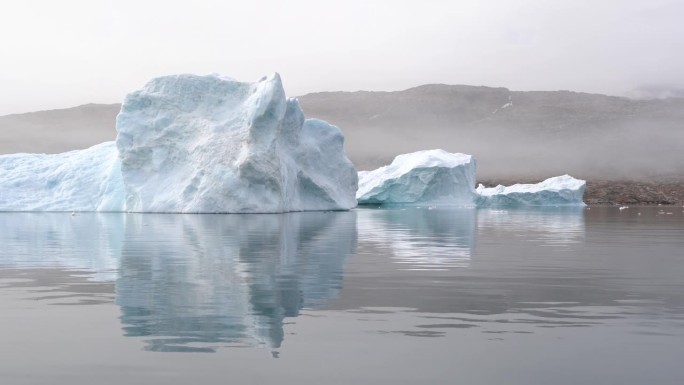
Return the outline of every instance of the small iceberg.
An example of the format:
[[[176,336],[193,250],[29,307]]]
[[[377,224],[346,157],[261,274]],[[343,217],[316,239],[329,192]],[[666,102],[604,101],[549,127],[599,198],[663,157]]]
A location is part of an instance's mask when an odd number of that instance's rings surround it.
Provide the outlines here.
[[[473,156],[459,153],[449,153],[443,150],[427,150],[397,156],[390,165],[371,171],[359,171],[359,187],[356,197],[360,205],[411,205],[482,207],[549,206],[583,206],[583,196],[586,182],[567,175],[554,177],[537,184],[519,184],[487,188],[482,185],[475,189],[475,173],[476,163]]]
[[[476,192],[474,188],[475,180],[475,159],[470,155],[455,153],[450,153],[440,149],[414,152],[397,156],[390,165],[371,171],[359,171],[359,188],[356,194],[356,198],[359,204],[402,204],[417,205],[421,204],[463,206],[473,206],[475,202]]]
[[[505,186],[501,185],[491,188],[487,188],[480,184],[476,191],[479,196],[477,203],[478,207],[501,207],[524,206],[583,206],[583,196],[586,185],[585,181],[574,178],[568,175],[549,178],[537,184],[515,184],[511,186]]]

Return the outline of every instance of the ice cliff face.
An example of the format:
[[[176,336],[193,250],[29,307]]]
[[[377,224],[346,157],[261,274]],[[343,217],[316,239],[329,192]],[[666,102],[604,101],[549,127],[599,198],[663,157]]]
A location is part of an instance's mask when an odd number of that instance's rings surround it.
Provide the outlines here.
[[[583,200],[583,194],[587,183],[583,180],[576,179],[568,175],[564,175],[546,179],[542,182],[535,184],[517,184],[510,186],[505,186],[501,185],[491,188],[487,188],[480,184],[477,189],[478,197],[478,206],[482,207],[493,206],[524,206],[557,205],[584,205]]]
[[[371,171],[359,173],[359,188],[356,195],[359,204],[432,204],[439,205],[472,206],[475,201],[475,160],[469,155],[454,153],[449,153],[443,150],[427,150],[397,156],[390,165]]]
[[[117,144],[105,143],[85,150],[55,155],[18,154],[0,157],[0,210],[177,212],[182,213],[256,213],[319,210],[345,210],[356,206],[357,173],[343,151],[344,139],[339,129],[320,120],[306,120],[296,99],[287,99],[279,76],[275,74],[253,83],[244,83],[214,75],[208,76],[181,75],[155,78],[140,90],[128,95],[117,118]]]
[[[216,76],[179,75],[154,79],[142,89],[128,95],[117,119],[117,145],[120,154],[122,175],[126,189],[126,209],[130,211],[151,212],[274,212],[349,209],[355,206],[356,172],[343,151],[343,136],[337,128],[319,120],[305,120],[297,100],[287,99],[279,76],[275,74],[253,83],[242,83]]]

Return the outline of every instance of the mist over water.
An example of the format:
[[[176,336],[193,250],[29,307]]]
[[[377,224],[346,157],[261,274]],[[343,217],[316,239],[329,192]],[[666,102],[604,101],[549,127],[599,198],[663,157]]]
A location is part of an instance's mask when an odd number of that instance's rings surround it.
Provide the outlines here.
[[[464,152],[474,155],[477,161],[477,180],[492,180],[508,182],[541,180],[551,176],[569,174],[579,178],[594,180],[684,180],[684,157],[682,147],[684,140],[684,127],[659,127],[650,131],[649,122],[604,129],[597,132],[584,132],[574,136],[564,133],[553,135],[542,133],[514,132],[502,129],[490,129],[480,133],[444,134],[429,135],[421,141],[416,140],[410,145],[398,143],[399,153],[413,151],[422,148],[441,146],[453,152]],[[382,160],[366,164],[374,168],[374,164],[391,161],[393,155],[388,153]],[[367,161],[364,155],[357,155],[362,164]]]

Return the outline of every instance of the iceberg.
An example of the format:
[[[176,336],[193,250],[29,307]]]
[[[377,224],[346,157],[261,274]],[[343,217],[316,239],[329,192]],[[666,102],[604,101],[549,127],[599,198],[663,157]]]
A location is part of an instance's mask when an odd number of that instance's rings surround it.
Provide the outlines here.
[[[253,83],[242,83],[217,76],[178,75],[154,79],[142,89],[127,95],[117,119],[117,145],[120,154],[122,175],[126,189],[126,210],[142,212],[274,212],[351,209],[356,205],[357,174],[343,150],[344,139],[339,129],[320,120],[306,120],[296,99],[287,99],[279,75],[275,74]]]
[[[372,171],[359,171],[359,188],[355,196],[359,204],[394,204],[415,205],[420,204],[466,206],[473,206],[476,200],[475,183],[475,159],[470,155],[455,153],[450,153],[440,149],[436,149],[398,155],[391,164]]]
[[[127,95],[117,119],[117,139],[85,150],[53,155],[16,154],[0,157],[0,211],[109,211],[199,213],[270,213],[321,210],[347,210],[356,206],[357,172],[343,150],[344,138],[338,128],[320,120],[305,118],[297,99],[287,99],[278,73],[251,83],[245,83],[219,76],[173,75],[153,79],[141,89]]]
[[[476,190],[479,197],[477,202],[479,207],[506,206],[547,206],[552,205],[575,206],[583,206],[583,194],[587,183],[583,180],[576,179],[568,175],[554,177],[550,178],[536,184],[515,184],[511,186],[505,186],[501,185],[491,188],[487,188],[480,184]]]
[[[359,205],[416,205],[478,207],[545,206],[580,206],[585,205],[582,200],[586,182],[567,175],[554,177],[537,184],[516,184],[508,187],[500,185],[492,188],[487,188],[482,185],[475,189],[475,172],[476,162],[470,154],[450,153],[440,149],[414,152],[397,156],[390,165],[371,171],[359,171],[359,188],[356,195]]]

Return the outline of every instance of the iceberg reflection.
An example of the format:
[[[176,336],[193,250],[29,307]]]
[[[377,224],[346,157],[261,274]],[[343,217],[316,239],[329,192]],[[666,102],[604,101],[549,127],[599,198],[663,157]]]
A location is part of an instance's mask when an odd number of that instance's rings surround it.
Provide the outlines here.
[[[17,269],[47,269],[64,282],[63,273],[81,276],[85,273],[103,287],[98,291],[110,291],[113,284],[125,335],[143,338],[149,351],[212,351],[219,346],[259,346],[277,348],[284,342],[283,318],[297,316],[302,308],[320,305],[337,295],[342,286],[343,269],[346,258],[357,251],[356,212],[305,212],[301,213],[251,215],[193,215],[88,213],[73,215],[62,213],[0,213],[0,268]]]
[[[91,272],[91,280],[100,281],[111,281],[116,279],[125,224],[125,213],[92,213],[81,215],[71,215],[63,213],[35,212],[33,213],[0,213],[0,244],[2,248],[0,255],[0,267],[7,267],[23,269],[30,268],[57,268]]]
[[[498,237],[510,237],[523,238],[529,241],[537,243],[543,246],[566,246],[584,241],[585,231],[584,207],[533,207],[531,208],[520,208],[504,210],[482,209],[478,211],[478,232],[484,235],[494,235]]]
[[[472,208],[437,208],[432,209],[422,208],[403,208],[369,209],[358,210],[358,226],[362,241],[382,244],[392,252],[393,262],[402,265],[404,270],[443,270],[452,268],[469,266],[475,241],[476,217],[477,210]]]
[[[379,246],[390,251],[393,262],[402,266],[402,270],[444,270],[471,266],[477,236],[483,236],[489,239],[509,239],[508,242],[516,242],[524,239],[542,246],[565,246],[583,241],[585,233],[584,207],[536,207],[505,210],[427,207],[429,208],[389,208],[377,209],[367,208],[358,210],[358,225],[361,241]]]
[[[147,349],[159,351],[212,351],[217,346],[260,346],[278,348],[284,340],[283,319],[298,315],[301,308],[320,304],[337,295],[342,286],[343,266],[346,257],[356,251],[355,213],[322,213],[318,212],[277,215],[225,215],[213,216],[141,215],[128,217],[121,259],[120,276],[116,282],[117,298],[126,335],[149,337]]]
[[[478,303],[485,309],[501,306],[499,301],[492,306],[492,291],[501,275],[511,279],[529,271],[520,267],[532,265],[552,268],[564,258],[556,250],[573,250],[573,245],[584,242],[585,224],[583,210],[543,208],[507,210],[438,208],[366,208],[347,212],[320,212],[254,215],[191,215],[96,213],[71,215],[63,213],[0,213],[0,268],[17,269],[46,268],[54,275],[91,273],[89,278],[102,287],[96,292],[115,292],[124,334],[144,341],[146,349],[157,351],[212,351],[221,346],[253,346],[277,348],[284,342],[284,318],[297,316],[302,308],[316,307],[338,297],[342,286],[345,260],[357,252],[357,242],[364,245],[359,251],[363,275],[352,276],[340,301],[350,298],[356,302],[349,307],[395,305],[439,312],[446,307],[452,311],[471,309]],[[407,279],[431,274],[400,273],[399,270],[449,270],[454,274],[466,276],[470,271],[488,272],[494,279],[485,294],[479,286],[473,295],[483,300],[471,301],[467,285],[456,297],[452,286],[437,296],[435,286],[387,285],[369,295],[364,291],[368,286],[359,276],[405,283]],[[481,264],[472,264],[476,238],[480,239]],[[517,247],[524,258],[494,258],[501,253],[514,255]],[[62,285],[53,291],[59,296],[77,289]],[[534,253],[526,250],[529,245],[555,247]],[[88,294],[79,292],[79,299]]]

